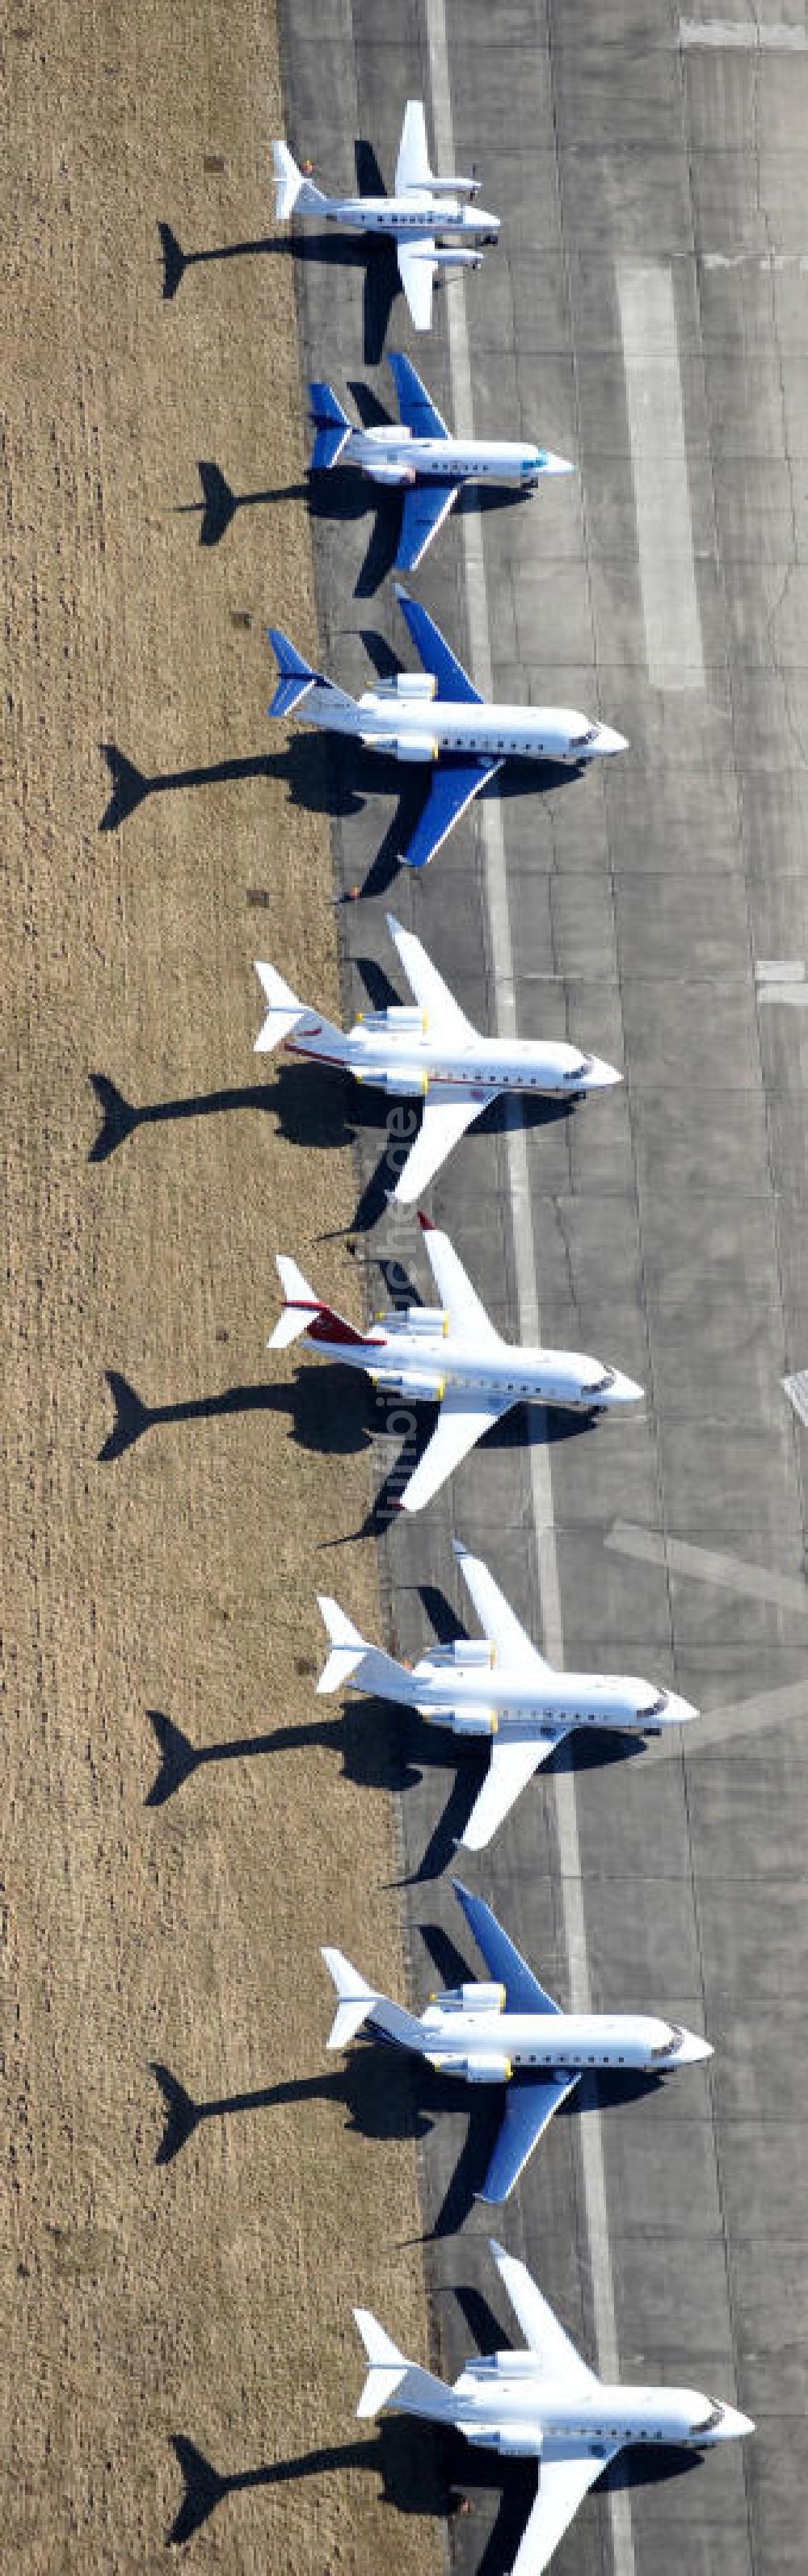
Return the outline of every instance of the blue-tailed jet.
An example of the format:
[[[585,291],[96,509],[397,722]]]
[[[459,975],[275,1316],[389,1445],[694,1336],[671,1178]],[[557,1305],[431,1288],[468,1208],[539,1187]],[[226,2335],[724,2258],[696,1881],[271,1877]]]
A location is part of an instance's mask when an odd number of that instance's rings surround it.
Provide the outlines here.
[[[498,241],[499,218],[475,203],[479,184],[475,177],[436,177],[430,170],[423,104],[411,99],[406,106],[392,195],[333,198],[323,193],[298,166],[284,141],[272,142],[276,192],[276,218],[281,223],[296,215],[391,239],[396,249],[401,282],[415,328],[425,331],[431,327],[433,285],[436,272],[448,275],[481,266],[483,248]]]
[[[370,2367],[357,2411],[359,2417],[375,2417],[384,2407],[457,2429],[471,2445],[490,2449],[502,2457],[534,2458],[538,2465],[538,2489],[510,2576],[541,2576],[588,2491],[624,2446],[678,2445],[697,2453],[754,2432],[753,2422],[733,2407],[693,2389],[659,2385],[607,2384],[583,2361],[524,2266],[492,2240],[491,2253],[526,2342],[526,2349],[471,2356],[452,2387],[407,2359],[372,2314],[362,2308],[353,2311]]]
[[[255,963],[268,1007],[255,1049],[264,1053],[283,1043],[290,1051],[349,1070],[359,1083],[377,1087],[387,1094],[423,1102],[422,1124],[391,1194],[401,1204],[415,1204],[466,1129],[500,1093],[545,1097],[571,1102],[617,1085],[622,1078],[615,1068],[564,1040],[488,1039],[477,1032],[466,1018],[416,937],[388,914],[387,923],[415,999],[415,1007],[397,1005],[363,1014],[345,1035],[318,1012],[307,1010],[270,963]]]
[[[424,1719],[458,1736],[491,1743],[490,1765],[460,1840],[467,1849],[484,1849],[533,1775],[575,1728],[597,1728],[644,1737],[693,1720],[699,1713],[687,1700],[637,1675],[570,1672],[553,1669],[535,1647],[484,1563],[455,1539],[454,1552],[484,1631],[483,1639],[460,1638],[430,1647],[414,1666],[404,1665],[366,1641],[331,1597],[318,1599],[331,1647],[317,1690],[327,1694],[349,1688],[413,1708]]]
[[[357,699],[309,666],[280,629],[267,630],[279,664],[279,679],[268,713],[281,718],[300,708],[306,723],[358,739],[363,746],[404,763],[420,764],[432,772],[426,801],[402,861],[420,869],[432,859],[463,812],[509,758],[577,768],[627,749],[625,738],[612,728],[572,709],[484,701],[424,608],[396,586],[396,595],[423,668],[421,673],[398,672],[394,677],[379,679]]]
[[[316,432],[311,471],[330,470],[339,464],[361,471],[378,485],[402,489],[404,496],[400,539],[395,560],[398,571],[415,571],[464,484],[515,484],[522,494],[535,490],[542,479],[574,472],[571,462],[532,442],[458,437],[450,432],[408,357],[391,352],[389,362],[394,380],[401,425],[355,428],[329,384],[316,380],[309,387],[311,416]]]
[[[303,1336],[308,1348],[327,1359],[363,1369],[381,1392],[440,1405],[439,1421],[399,1501],[408,1513],[422,1509],[489,1427],[523,1401],[562,1406],[592,1417],[637,1402],[644,1390],[633,1380],[594,1357],[574,1352],[510,1345],[495,1331],[447,1236],[419,1211],[429,1263],[442,1303],[439,1308],[406,1307],[380,1315],[368,1332],[358,1331],[319,1298],[292,1259],[276,1256],[285,1304],[267,1346],[280,1349]]]
[[[506,2085],[504,2120],[478,2198],[497,2204],[504,2203],[557,2108],[573,2093],[585,2070],[662,2074],[709,2058],[713,2051],[706,2041],[666,2018],[634,2014],[565,2013],[548,1995],[484,1901],[453,1879],[452,1884],[489,1973],[489,1983],[470,1982],[433,1995],[420,2018],[369,1986],[341,1951],[327,1946],[321,1952],[340,1998],[327,2047],[344,2048],[362,2028],[423,2058],[437,2071],[474,2084]]]

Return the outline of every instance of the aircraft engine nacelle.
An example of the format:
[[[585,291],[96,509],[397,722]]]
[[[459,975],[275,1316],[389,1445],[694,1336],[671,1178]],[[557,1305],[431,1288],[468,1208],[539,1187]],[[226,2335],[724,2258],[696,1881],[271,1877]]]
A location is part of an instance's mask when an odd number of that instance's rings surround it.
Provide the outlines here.
[[[462,199],[469,199],[478,194],[482,183],[478,177],[454,176],[452,177],[431,177],[429,184],[432,193],[437,196],[444,195],[454,195]]]
[[[512,2073],[512,2060],[503,2052],[492,2051],[476,2051],[462,2059],[455,2059],[452,2070],[463,2076],[469,2083],[508,2083]]]
[[[466,269],[479,269],[482,265],[482,250],[457,247],[436,248],[429,254],[437,267],[448,271]]]
[[[461,2427],[467,2439],[472,2443],[492,2450],[502,2457],[534,2457],[540,2459],[543,2448],[542,2431],[530,2420],[521,2421],[515,2420],[507,2425],[472,2426],[467,2423]],[[536,2370],[536,2359],[531,2357],[534,2375]]]
[[[434,674],[423,672],[402,672],[376,682],[373,692],[376,698],[400,699],[412,702],[432,700],[436,694],[437,682]]]
[[[380,458],[366,463],[365,469],[370,479],[380,484],[392,486],[414,485],[417,479],[415,468],[408,464],[398,463],[388,459]]]
[[[354,1075],[360,1082],[367,1081],[387,1095],[401,1097],[423,1097],[427,1094],[429,1078],[427,1072],[414,1067],[382,1071],[375,1068],[370,1072],[354,1068]]]
[[[401,763],[432,763],[437,757],[437,747],[433,737],[426,734],[417,734],[413,732],[395,735],[391,747],[395,758]]]
[[[396,1372],[385,1370],[370,1372],[373,1384],[382,1392],[416,1400],[440,1402],[445,1390],[445,1380],[434,1371],[420,1375],[407,1371]]]
[[[456,1735],[482,1739],[492,1738],[496,1733],[498,1724],[496,1711],[490,1709],[469,1711],[456,1707],[451,1712],[448,1722]]]
[[[420,1307],[408,1307],[377,1315],[374,1320],[381,1324],[391,1333],[401,1333],[421,1338],[442,1337],[446,1320],[443,1309]]]
[[[425,1023],[425,1014],[419,1007],[395,1004],[385,1009],[360,1013],[357,1024],[367,1033],[386,1035],[391,1033],[397,1035],[422,1035]]]
[[[477,1982],[467,1982],[455,1989],[437,1992],[430,1997],[430,2002],[446,2011],[455,2010],[465,2012],[501,2012],[505,2009],[506,1991],[502,1984]]]
[[[458,1638],[444,1645],[431,1648],[429,1658],[430,1664],[447,1665],[455,1669],[468,1670],[490,1668],[493,1661],[493,1652],[488,1640]]]

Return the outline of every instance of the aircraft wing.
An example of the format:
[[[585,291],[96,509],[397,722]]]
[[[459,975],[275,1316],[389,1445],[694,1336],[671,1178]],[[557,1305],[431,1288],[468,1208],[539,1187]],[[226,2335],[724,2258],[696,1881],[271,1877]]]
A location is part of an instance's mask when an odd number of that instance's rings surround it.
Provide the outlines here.
[[[431,178],[423,102],[409,99],[406,105],[394,180],[394,194],[398,197],[413,188],[427,189]]]
[[[402,863],[418,868],[426,866],[441,846],[456,822],[474,798],[503,765],[503,759],[480,756],[467,762],[452,761],[451,765],[440,765],[435,768],[424,806],[408,847],[402,854]]]
[[[403,289],[415,329],[427,330],[431,328],[433,287],[436,263],[434,256],[435,244],[433,235],[427,231],[399,240],[397,246],[398,265]]]
[[[419,1221],[424,1237],[425,1248],[436,1287],[448,1319],[450,1335],[463,1335],[470,1333],[480,1338],[489,1347],[504,1348],[447,1235],[420,1211]],[[495,1409],[492,1420],[510,1408],[508,1403],[501,1401],[500,1393],[492,1388],[491,1393]],[[445,1412],[454,1392],[451,1388],[443,1408]]]
[[[500,2204],[507,2199],[528,2159],[555,2111],[580,2082],[580,2074],[557,2076],[548,2075],[539,2081],[507,2088],[504,2121],[496,2142],[482,2189],[475,2197],[485,2201]]]
[[[428,1184],[443,1164],[453,1147],[487,1105],[489,1095],[480,1093],[475,1098],[466,1088],[460,1091],[447,1089],[439,1095],[429,1094],[426,1100],[419,1134],[412,1146],[393,1194],[397,1203],[411,1205],[420,1199]]]
[[[395,569],[406,572],[415,570],[422,560],[433,538],[453,506],[459,488],[457,483],[442,481],[437,483],[419,482],[405,490],[400,538],[395,560]]]
[[[487,1638],[493,1643],[504,1661],[526,1662],[541,1673],[549,1673],[552,1667],[540,1656],[488,1569],[481,1560],[474,1557],[456,1540],[454,1544],[454,1552]]]
[[[570,1729],[567,1725],[562,1725],[548,1736],[510,1744],[504,1739],[494,1740],[489,1768],[461,1838],[464,1848],[477,1850],[485,1847],[538,1767],[547,1759]]]
[[[491,2249],[498,2271],[530,2352],[536,2356],[540,2374],[569,2387],[589,2390],[599,2384],[597,2376],[582,2359],[524,2265],[491,2239]]]
[[[409,358],[401,353],[389,353],[389,363],[395,386],[401,424],[410,428],[415,436],[444,439],[448,437],[446,425]]]
[[[511,2576],[542,2576],[559,2542],[589,2490],[623,2445],[616,2443],[593,2454],[564,2459],[544,2456],[541,2462],[539,2488],[511,2572]]]
[[[542,1987],[535,1975],[502,1928],[488,1905],[480,1898],[472,1894],[454,1878],[452,1884],[475,1941],[482,1954],[493,1980],[505,1987],[507,2013],[556,2015],[560,2008]]]
[[[419,1463],[401,1496],[401,1508],[409,1512],[418,1511],[429,1501],[490,1425],[509,1409],[514,1399],[509,1396],[487,1398],[483,1396],[476,1404],[463,1389],[450,1389],[442,1402],[437,1425]]]
[[[473,1028],[415,935],[404,929],[391,914],[386,915],[387,926],[401,962],[410,988],[427,1018],[431,1036],[461,1040],[465,1044],[470,1037],[476,1038],[477,1033]]]
[[[397,583],[395,593],[413,642],[426,672],[434,677],[436,684],[435,694],[438,699],[483,704],[482,697],[447,644],[440,631],[421,604],[411,599]]]

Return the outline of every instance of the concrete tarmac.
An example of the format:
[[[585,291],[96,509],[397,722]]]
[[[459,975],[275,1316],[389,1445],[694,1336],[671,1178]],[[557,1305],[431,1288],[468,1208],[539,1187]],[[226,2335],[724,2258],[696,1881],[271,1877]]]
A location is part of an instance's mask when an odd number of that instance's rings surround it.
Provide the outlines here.
[[[407,348],[452,425],[446,297],[464,296],[478,433],[529,434],[578,461],[579,475],[480,514],[495,695],[576,705],[619,726],[631,751],[575,780],[506,770],[502,804],[519,1033],[563,1032],[624,1068],[624,1089],[529,1127],[527,1157],[544,1339],[591,1349],[644,1382],[644,1408],[590,1432],[518,1416],[476,1452],[421,1519],[380,1519],[391,1640],[417,1654],[435,1623],[468,1618],[450,1550],[452,1528],[485,1557],[539,1644],[543,1626],[525,1442],[548,1438],[565,1657],[577,1666],[628,1668],[680,1689],[708,1713],[679,1748],[571,1747],[589,1981],[595,2008],[659,2009],[707,2032],[715,2060],[640,2096],[581,2097],[554,2122],[493,2231],[526,2260],[582,2348],[596,2361],[592,2242],[581,2139],[586,2120],[599,2121],[620,2375],[683,2381],[738,2403],[756,2419],[756,2437],[691,2465],[627,2460],[584,2506],[555,2560],[559,2573],[782,2575],[803,2569],[808,2239],[804,2017],[808,1787],[798,1686],[805,1663],[804,1433],[780,1386],[808,1357],[808,1271],[804,1257],[806,1014],[769,998],[755,964],[808,959],[804,842],[808,743],[808,185],[805,174],[808,60],[789,0],[765,11],[766,45],[713,20],[706,43],[661,0],[508,0],[495,11],[470,0],[446,11],[450,98],[457,167],[476,162],[503,229],[480,274],[437,291],[432,335],[414,334],[385,255],[301,225],[295,238],[305,373],[365,386],[392,409],[382,346]],[[493,1002],[480,814],[472,810],[422,878],[395,863],[398,793],[417,799],[417,777],[315,743],[300,782],[330,804],[338,882],[369,889],[343,915],[346,1007],[359,1007],[396,965],[383,925],[387,907],[418,932],[471,1017],[491,1027]],[[354,142],[371,145],[390,186],[405,98],[431,95],[425,8],[355,0],[281,1],[289,143],[327,189],[354,184]],[[491,2215],[475,2203],[495,2116],[483,2093],[432,2096],[424,2084],[423,2188],[440,2366],[454,2373],[479,2333],[512,2331],[486,2251]],[[401,1748],[401,1846],[415,2001],[452,1976],[451,1944],[477,1969],[448,1881],[480,1763],[450,1741],[370,1708]],[[396,504],[340,473],[312,488],[324,668],[358,689],[374,655],[414,660],[384,571],[396,544]],[[558,1800],[549,1771],[530,1786],[487,1854],[459,1861],[562,2002],[571,1990],[559,1877]],[[499,1327],[515,1332],[514,1251],[502,1118],[493,1115],[458,1148],[429,1197]],[[354,1265],[346,1255],[346,1300],[380,1303],[374,1260],[385,1252],[432,1301],[417,1225],[383,1212],[386,1103],[350,1094],[362,1175]],[[510,2566],[535,2475],[457,2450],[449,2469],[473,2507],[451,2524],[458,2571]],[[469,649],[462,527],[455,511],[412,584],[463,658]],[[350,1546],[328,1573],[350,1612]],[[379,1407],[378,1484],[396,1456]],[[764,1695],[766,1724],[743,1727],[743,1704]]]

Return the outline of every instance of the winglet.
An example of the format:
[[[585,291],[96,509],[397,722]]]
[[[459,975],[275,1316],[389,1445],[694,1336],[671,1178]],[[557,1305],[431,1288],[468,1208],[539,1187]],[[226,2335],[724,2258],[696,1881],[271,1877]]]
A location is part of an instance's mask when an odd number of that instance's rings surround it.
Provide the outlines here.
[[[428,1217],[424,1211],[418,1210],[418,1221],[421,1228],[424,1233],[437,1230],[432,1219]]]
[[[467,1556],[469,1552],[464,1543],[455,1535],[452,1536],[452,1547],[454,1556],[457,1562],[461,1562]]]

